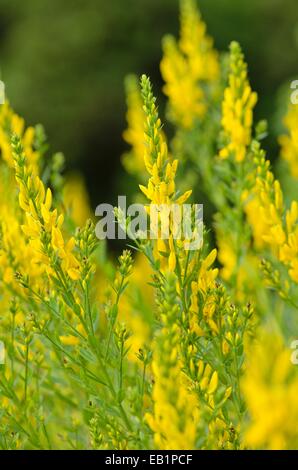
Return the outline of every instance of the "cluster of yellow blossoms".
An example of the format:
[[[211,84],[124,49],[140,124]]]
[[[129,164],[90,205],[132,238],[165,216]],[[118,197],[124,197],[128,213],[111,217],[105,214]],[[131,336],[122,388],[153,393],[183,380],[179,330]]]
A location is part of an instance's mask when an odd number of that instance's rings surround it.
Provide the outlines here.
[[[298,206],[297,201],[292,201],[290,208],[285,211],[283,200],[283,196],[279,181],[275,179],[270,169],[270,163],[265,158],[264,152],[260,149],[257,143],[254,148],[255,154],[255,162],[256,168],[255,185],[253,189],[253,199],[248,203],[247,208],[248,218],[252,227],[254,238],[257,248],[267,245],[270,249],[275,257],[288,268],[290,277],[294,282],[298,283],[298,229],[297,225],[298,215]]]
[[[29,437],[30,446],[36,448],[50,445],[47,438],[37,437],[38,427],[44,418],[41,409],[38,413],[36,409],[37,400],[34,383],[41,385],[44,371],[58,366],[52,351],[46,364],[47,349],[44,339],[35,334],[38,328],[44,328],[50,317],[50,311],[58,315],[54,306],[45,309],[46,305],[52,304],[55,295],[62,306],[58,309],[62,318],[62,309],[73,322],[72,327],[75,332],[77,324],[73,320],[74,314],[69,302],[67,306],[58,288],[59,285],[74,288],[74,279],[78,280],[80,276],[79,262],[73,254],[74,238],[70,238],[70,242],[64,243],[62,232],[63,216],[51,207],[58,201],[53,202],[52,192],[39,176],[41,167],[45,168],[43,158],[43,139],[41,126],[25,128],[24,120],[14,113],[6,102],[0,109],[0,148],[1,152],[0,171],[1,186],[0,205],[2,217],[0,229],[0,260],[1,322],[1,340],[6,348],[5,363],[0,369],[1,407],[1,447],[18,448],[23,446],[25,434]],[[71,335],[62,328],[58,328],[56,336],[57,341],[61,344],[71,345],[78,343],[71,340]],[[23,425],[27,429],[20,438],[19,432]],[[56,385],[52,383],[52,389],[54,394]],[[56,401],[53,409],[59,407]],[[67,386],[64,391],[69,394]]]
[[[169,275],[164,287],[164,299],[161,303],[160,308],[161,318],[163,325],[156,339],[156,347],[153,357],[152,370],[154,378],[154,384],[152,397],[153,401],[153,414],[147,414],[147,421],[154,433],[154,443],[156,448],[168,450],[175,449],[189,449],[195,447],[200,416],[197,400],[195,394],[188,391],[189,386],[186,377],[183,373],[179,349],[179,341],[180,333],[177,321],[179,314],[179,308],[176,302],[176,279],[173,274]]]
[[[22,228],[30,243],[37,255],[37,261],[44,264],[47,269],[54,270],[62,275],[66,274],[73,280],[79,279],[80,275],[80,265],[73,253],[75,242],[73,237],[65,244],[61,229],[64,218],[62,214],[58,215],[57,209],[51,210],[52,202],[52,194],[50,189],[45,190],[44,185],[38,175],[34,175],[28,168],[26,162],[26,157],[19,137],[15,136],[12,139],[12,146],[16,172],[16,179],[20,188],[19,197],[19,202],[20,206],[25,212],[26,218],[25,223]],[[61,260],[60,264],[57,260]]]
[[[152,369],[154,378],[153,397],[154,405],[152,414],[147,414],[147,420],[154,433],[154,441],[157,448],[173,449],[171,448],[184,449],[195,446],[199,412],[194,394],[190,393],[181,366],[179,346],[179,327],[177,321],[180,309],[175,303],[177,278],[173,273],[160,289],[164,290],[165,299],[160,302],[161,317],[162,325],[161,330],[155,340],[156,344],[156,349],[153,356]],[[178,162],[169,158],[166,142],[161,131],[161,122],[159,118],[149,78],[143,76],[141,80],[141,86],[146,118],[145,135],[146,145],[144,155],[145,165],[150,177],[147,187],[140,185],[142,191],[150,201],[149,210],[152,204],[160,206],[168,206],[173,202],[179,205],[183,204],[192,192],[188,191],[177,198],[175,180]],[[155,248],[155,256],[161,260],[161,268],[167,277],[169,272],[175,272],[177,260],[172,228],[170,227],[169,242],[159,237]],[[168,263],[163,262],[165,253],[168,253]],[[159,224],[164,214],[161,211]]]
[[[161,72],[166,83],[163,90],[170,100],[170,114],[174,122],[179,125],[186,128],[191,128],[194,121],[200,119],[206,114],[207,108],[207,102],[204,89],[202,85],[212,83],[216,81],[219,75],[219,67],[217,54],[213,48],[212,39],[206,35],[206,27],[202,20],[198,11],[194,0],[181,0],[181,27],[179,44],[172,36],[167,36],[164,40],[163,46],[164,54],[161,64]]]
[[[204,331],[200,328],[197,316],[199,312],[198,297],[198,292],[205,300],[208,299],[203,308],[203,314],[206,319],[210,327],[213,331],[218,332],[218,329],[212,317],[215,312],[216,306],[214,302],[214,297],[209,295],[209,291],[214,287],[216,279],[218,275],[218,268],[211,268],[216,259],[217,254],[217,250],[213,249],[209,255],[202,261],[198,274],[197,280],[194,280],[191,285],[191,304],[190,309],[192,313],[190,324],[190,329],[197,334],[204,334]]]
[[[243,202],[248,182],[248,173],[250,169],[248,162],[252,135],[253,117],[253,110],[257,100],[257,94],[251,90],[248,78],[247,67],[239,43],[233,42],[230,47],[229,73],[228,84],[224,91],[224,96],[221,108],[222,117],[221,122],[220,149],[217,158],[221,161],[218,165],[218,171],[219,181],[225,173],[225,180],[222,186],[223,199],[217,208],[216,223],[217,244],[219,252],[218,257],[222,266],[221,273],[222,278],[227,282],[234,285],[235,300],[243,299],[245,290],[250,290],[255,282],[255,266],[256,262],[245,241],[247,237],[245,224],[243,216]],[[232,181],[233,193],[227,185]]]
[[[24,239],[19,222],[19,207],[12,195],[14,194],[15,187],[14,180],[12,173],[3,163],[1,169],[2,190],[0,196],[0,205],[2,217],[1,226],[1,277],[8,287],[18,292],[19,288],[14,278],[16,272],[22,272],[28,264],[28,258],[32,261],[30,268],[30,274],[32,278],[39,278],[41,271],[41,267],[34,263],[36,257],[33,249]],[[34,132],[34,128],[29,128],[24,131],[24,120],[15,114],[7,103],[0,107],[0,147],[3,160],[9,167],[13,167],[13,159],[10,141],[10,132],[16,132],[23,136],[22,141],[28,155],[30,168],[34,167],[39,158],[39,153],[33,149]]]
[[[283,310],[287,319],[292,307],[297,308],[297,236],[297,201],[291,201],[288,210],[283,201],[281,185],[270,170],[270,165],[257,142],[252,142],[253,110],[257,101],[257,95],[252,91],[248,81],[247,68],[240,47],[236,42],[231,44],[229,84],[225,91],[223,100],[219,157],[223,163],[216,161],[212,171],[202,175],[210,177],[208,190],[212,193],[214,185],[219,193],[218,197],[211,197],[220,212],[216,217],[217,244],[219,249],[219,260],[222,265],[220,274],[230,287],[234,300],[241,304],[246,301],[253,302],[259,312],[267,316],[274,306],[270,305],[260,271],[260,255],[266,258],[261,262],[265,267],[265,284],[275,288],[284,301]],[[280,137],[281,155],[289,164],[292,175],[296,178],[297,154],[297,106],[292,105],[285,119],[285,124],[289,134]],[[255,434],[258,424],[257,413],[261,413],[260,404],[255,397],[257,390],[246,397],[249,409],[253,410],[253,401],[257,408],[252,413],[252,419],[256,419],[256,425],[251,427],[251,434]],[[198,135],[200,130],[191,119],[188,123],[190,134],[184,134],[184,140],[180,154],[189,149],[194,129]],[[281,447],[290,448],[295,440],[292,421],[285,434],[290,433],[284,440],[276,441]],[[248,445],[259,447],[273,446],[274,436],[270,444],[264,440],[251,440]],[[193,287],[193,312],[198,310],[197,304],[196,287]],[[163,74],[166,82],[165,91],[172,83],[171,76]],[[170,107],[175,107],[175,95],[167,93],[170,100]],[[269,409],[265,408],[262,419],[270,421],[268,417]],[[264,363],[264,372],[269,373],[270,365]],[[206,136],[197,137],[197,142],[205,142]],[[289,278],[284,278],[283,264],[288,272]],[[214,302],[210,301],[210,311],[216,310]],[[271,315],[272,324],[276,321],[275,314]],[[197,334],[203,334],[196,323]],[[253,248],[250,238],[252,232],[254,243]],[[292,365],[288,361],[287,368],[292,370]],[[270,400],[270,392],[267,387],[266,392]],[[182,122],[177,121],[180,127],[184,127]],[[257,140],[259,130],[255,129]],[[297,326],[294,317],[291,322]],[[196,157],[200,158],[199,148]],[[197,85],[197,93],[201,91]],[[202,153],[206,155],[206,147]],[[266,262],[268,258],[272,264]]]
[[[124,131],[123,136],[124,140],[130,145],[131,150],[123,155],[123,163],[127,171],[128,171],[141,177],[144,171],[144,137],[145,115],[143,108],[143,103],[141,95],[140,86],[137,77],[133,75],[127,77],[125,82],[127,99],[127,118],[128,128]]]
[[[269,331],[262,331],[258,342],[251,347],[247,362],[247,372],[243,381],[243,390],[252,418],[252,423],[245,433],[245,444],[251,448],[280,450],[297,448],[298,433],[296,424],[298,417],[297,391],[298,383],[298,372],[291,362],[292,351],[284,344],[280,334],[273,329]]]
[[[237,162],[243,161],[246,155],[247,149],[251,141],[251,131],[253,120],[253,109],[257,101],[257,94],[251,90],[247,77],[247,67],[243,59],[243,55],[238,44],[234,42],[231,45],[231,59],[230,68],[231,72],[229,76],[229,86],[225,89],[222,111],[222,124],[224,135],[225,144],[219,154],[221,158],[227,158],[231,152]]]
[[[168,154],[168,149],[166,141],[161,131],[161,123],[156,106],[149,79],[143,75],[141,84],[144,103],[144,108],[146,117],[145,136],[146,141],[145,146],[144,158],[145,166],[150,176],[147,187],[140,185],[140,189],[150,201],[150,206],[148,209],[154,205],[161,207],[158,224],[157,231],[160,231],[159,223],[162,223],[161,219],[165,216],[162,207],[168,207],[173,203],[180,206],[187,201],[192,192],[191,190],[187,191],[179,197],[176,191],[175,180],[178,164],[178,160],[173,160]],[[157,238],[157,252],[168,252],[168,266],[170,270],[174,270],[176,265],[176,258],[173,235],[173,231],[170,226],[170,233],[168,246],[166,241],[159,235]],[[161,261],[164,261],[163,256],[160,256]]]
[[[0,144],[2,159],[11,167],[15,166],[10,142],[11,134],[16,134],[21,138],[23,147],[24,147],[26,153],[28,164],[33,171],[37,171],[37,166],[40,155],[38,151],[35,150],[33,146],[35,137],[35,131],[33,127],[27,127],[25,130],[25,124],[24,119],[19,116],[15,113],[13,111],[7,102],[1,106],[0,115]]]
[[[220,447],[229,448],[237,445],[234,437],[230,435],[228,422],[224,419],[221,409],[217,409],[218,400],[223,405],[228,400],[234,389],[236,403],[239,384],[232,381],[230,385],[221,385],[219,394],[219,377],[213,363],[204,357],[195,365],[194,358],[200,356],[200,338],[209,343],[215,336],[224,355],[233,354],[233,349],[240,340],[240,329],[232,332],[226,301],[226,294],[218,294],[216,280],[218,273],[218,268],[212,268],[217,252],[215,248],[205,259],[200,250],[188,255],[179,240],[170,239],[169,246],[168,264],[161,264],[162,277],[156,272],[156,283],[163,296],[169,294],[168,301],[160,300],[161,316],[161,328],[153,342],[156,348],[153,355],[152,370],[154,379],[153,396],[154,405],[152,414],[146,416],[151,428],[154,432],[154,440],[157,447],[169,449],[175,447],[181,449],[194,445],[199,424],[198,415],[206,413],[209,427],[217,436],[216,440]],[[144,154],[145,164],[151,177],[147,187],[140,187],[152,203],[169,205],[173,201],[180,203],[188,199],[189,192],[175,200],[173,196],[175,188],[175,174],[169,179],[168,162],[163,156],[161,148],[166,148],[161,131],[161,125],[157,112],[149,80],[143,76],[141,82],[147,125],[145,136],[147,143]],[[180,405],[186,402],[191,404],[190,409],[185,408],[181,419]],[[186,339],[181,346],[178,341],[179,335]],[[157,247],[159,251],[161,242],[166,246],[164,240],[158,240]],[[188,424],[188,440],[185,435],[185,428]],[[165,257],[166,247],[160,255]],[[165,188],[161,195],[160,190],[161,185]],[[163,281],[165,275],[169,285]],[[155,258],[160,254],[155,251]]]

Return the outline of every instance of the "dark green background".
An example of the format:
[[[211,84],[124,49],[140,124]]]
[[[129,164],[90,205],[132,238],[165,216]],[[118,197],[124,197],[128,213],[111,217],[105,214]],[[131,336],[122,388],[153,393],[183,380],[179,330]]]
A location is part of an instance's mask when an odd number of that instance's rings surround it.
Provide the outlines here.
[[[135,185],[134,181],[126,177],[120,162],[120,156],[125,147],[121,135],[125,125],[125,100],[123,88],[123,79],[129,72],[150,73],[156,88],[161,87],[159,64],[161,56],[160,38],[166,33],[178,34],[178,0],[0,0],[0,56],[1,76],[6,85],[7,93],[13,106],[30,124],[44,123],[53,151],[61,150],[65,153],[68,168],[79,168],[85,175],[94,206],[103,201],[115,203],[117,194],[127,191],[127,185]],[[236,39],[242,44],[249,64],[251,80],[260,97],[256,117],[267,117],[272,127],[276,108],[276,95],[281,85],[293,78],[298,78],[298,0],[200,0],[199,4],[210,34],[214,37],[217,48],[226,50],[231,40]],[[272,159],[277,148],[271,143]]]

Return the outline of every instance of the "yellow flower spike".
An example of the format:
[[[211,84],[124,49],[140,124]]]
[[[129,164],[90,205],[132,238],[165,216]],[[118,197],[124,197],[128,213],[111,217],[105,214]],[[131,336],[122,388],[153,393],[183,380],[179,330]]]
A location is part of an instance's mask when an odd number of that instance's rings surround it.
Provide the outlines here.
[[[279,181],[275,180],[273,174],[270,170],[270,163],[266,160],[264,152],[261,149],[259,144],[255,144],[253,149],[254,153],[255,169],[257,176],[256,183],[252,190],[252,195],[255,199],[255,204],[250,206],[255,212],[247,215],[253,231],[255,242],[257,248],[262,248],[262,243],[259,242],[260,238],[270,248],[272,255],[287,267],[290,278],[297,284],[296,262],[298,258],[298,249],[296,228],[296,224],[298,213],[298,205],[296,201],[292,202],[289,210],[285,211],[283,203],[283,195]]]
[[[298,437],[296,422],[298,418],[298,407],[296,398],[298,383],[298,376],[296,368],[291,365],[290,358],[291,353],[286,347],[282,338],[278,332],[261,329],[258,335],[258,341],[251,346],[249,353],[249,359],[242,383],[242,388],[248,409],[249,422],[244,431],[244,444],[250,448],[257,449],[276,449],[283,450],[295,448]]]
[[[251,140],[251,133],[253,109],[257,101],[257,94],[252,92],[248,82],[247,73],[247,67],[244,61],[242,52],[238,43],[234,42],[231,45],[230,64],[229,87],[225,90],[224,97],[224,101],[222,107],[222,125],[227,143],[219,152],[219,158],[234,158],[236,162],[240,162],[244,160],[248,146]]]
[[[57,208],[51,210],[52,202],[52,194],[49,188],[47,190],[38,175],[34,174],[32,169],[27,163],[27,156],[24,152],[20,138],[13,136],[12,140],[12,144],[16,173],[16,179],[20,189],[20,206],[26,213],[26,225],[22,226],[22,230],[29,238],[29,247],[34,250],[36,257],[33,261],[40,266],[44,263],[43,270],[52,275],[53,273],[53,267],[58,261],[63,271],[73,280],[79,279],[80,275],[80,264],[72,252],[74,248],[74,240],[70,239],[65,245],[64,239],[61,230],[64,218],[62,214],[58,215]],[[48,234],[42,238],[41,234]]]
[[[0,123],[0,148],[3,160],[7,163],[9,167],[13,167],[14,162],[10,144],[10,138],[11,134],[16,134],[20,136],[28,158],[30,167],[36,171],[39,158],[39,153],[33,149],[35,129],[31,127],[25,128],[24,120],[20,116],[16,115],[7,102],[1,106]]]
[[[195,445],[197,432],[200,416],[196,395],[190,391],[187,385],[185,376],[182,372],[178,354],[179,354],[179,330],[176,320],[177,309],[175,284],[177,280],[175,275],[171,274],[166,278],[165,285],[165,295],[159,306],[162,314],[162,319],[164,325],[156,339],[153,357],[152,371],[154,376],[153,397],[153,408],[152,413],[146,415],[146,420],[154,434],[154,446],[158,449],[192,449]]]
[[[178,44],[171,36],[165,37],[163,43],[163,50],[164,54],[160,66],[165,83],[164,92],[169,98],[170,110],[170,116],[174,122],[187,129],[192,128],[196,120],[202,118],[206,114],[207,108],[207,104],[203,85],[208,84],[213,84],[218,78],[219,70],[219,66],[217,54],[213,48],[212,40],[206,34],[206,28],[201,19],[200,14],[193,0],[181,0],[181,24],[180,39]]]
[[[123,135],[124,140],[131,146],[131,150],[123,155],[123,163],[127,171],[134,174],[138,174],[142,178],[145,169],[150,173],[152,168],[150,161],[146,156],[144,162],[144,129],[145,113],[144,113],[140,87],[136,76],[130,75],[125,79],[125,85],[127,100],[127,108],[128,108],[126,117],[128,126]]]

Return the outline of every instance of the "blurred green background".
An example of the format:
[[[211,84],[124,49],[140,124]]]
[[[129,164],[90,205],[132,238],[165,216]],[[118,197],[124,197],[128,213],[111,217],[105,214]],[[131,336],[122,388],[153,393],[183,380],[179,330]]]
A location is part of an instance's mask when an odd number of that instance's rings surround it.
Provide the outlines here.
[[[178,0],[50,0],[0,0],[0,56],[1,78],[5,82],[7,94],[15,110],[25,117],[28,124],[43,123],[50,140],[52,152],[60,150],[65,153],[68,169],[80,169],[85,176],[94,207],[103,201],[115,203],[117,194],[127,192],[127,185],[132,185],[131,179],[127,178],[119,160],[126,147],[122,139],[122,132],[125,127],[125,100],[123,88],[124,76],[131,72],[150,74],[157,90],[162,84],[159,69],[161,54],[161,38],[166,33],[178,34]],[[272,128],[276,111],[276,96],[281,85],[293,78],[298,78],[298,0],[197,0],[203,17],[218,49],[226,50],[231,40],[236,39],[242,44],[249,66],[251,81],[260,98],[257,110],[257,118],[267,117]],[[272,140],[268,145],[274,157],[277,149]]]

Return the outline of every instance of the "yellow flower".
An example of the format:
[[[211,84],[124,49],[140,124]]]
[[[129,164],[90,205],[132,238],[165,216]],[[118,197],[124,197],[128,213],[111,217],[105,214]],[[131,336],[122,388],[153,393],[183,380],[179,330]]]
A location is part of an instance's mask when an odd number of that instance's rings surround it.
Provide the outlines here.
[[[186,377],[183,373],[179,356],[179,328],[177,324],[177,313],[178,307],[175,301],[175,288],[176,280],[174,275],[170,275],[165,285],[165,299],[161,302],[160,309],[164,324],[155,341],[152,369],[154,378],[153,395],[153,412],[146,414],[146,419],[154,434],[154,444],[156,449],[173,450],[194,449],[196,445],[197,432],[200,416],[196,395],[190,389],[190,385]],[[214,378],[212,388],[217,384]]]
[[[71,335],[67,335],[69,336],[59,336],[59,338],[62,344],[69,346],[74,346],[78,345],[80,341],[78,337]]]
[[[24,119],[17,115],[11,108],[8,102],[0,106],[0,149],[3,160],[12,168],[14,164],[10,141],[11,134],[16,134],[20,136],[28,159],[28,165],[36,172],[40,155],[34,148],[35,129],[31,127],[25,128],[25,124]]]
[[[245,62],[239,45],[235,41],[231,45],[229,85],[224,94],[224,99],[222,107],[222,126],[224,133],[225,144],[218,155],[222,158],[227,158],[231,156],[235,161],[240,162],[245,159],[247,148],[251,141],[251,132],[253,121],[253,109],[257,101],[257,94],[251,90],[247,76],[247,66]]]
[[[73,250],[75,245],[75,240],[72,236],[68,241],[64,248],[62,250],[60,256],[62,260],[62,267],[63,269],[69,276],[73,281],[80,279],[80,265],[77,259],[73,254]]]
[[[204,335],[204,331],[198,325],[199,321],[198,314],[199,310],[198,305],[198,299],[199,297],[203,299],[202,306],[203,304],[203,314],[206,318],[211,330],[218,334],[218,328],[212,317],[215,312],[215,299],[212,290],[215,286],[215,281],[218,274],[218,269],[211,267],[215,260],[217,255],[217,250],[213,249],[207,257],[202,260],[197,279],[191,283],[191,289],[192,293],[191,298],[191,308],[190,329],[200,336]]]
[[[157,109],[152,91],[152,87],[150,81],[146,76],[142,76],[141,82],[142,94],[144,101],[144,108],[146,119],[145,132],[144,136],[146,145],[145,147],[144,160],[146,168],[150,176],[147,187],[139,185],[140,189],[150,201],[149,212],[151,207],[161,207],[158,211],[157,232],[156,256],[160,260],[162,269],[174,270],[176,266],[176,259],[173,226],[171,219],[169,222],[169,240],[163,240],[161,234],[164,218],[169,215],[163,211],[162,207],[170,208],[172,204],[181,205],[185,203],[191,194],[191,190],[186,192],[177,198],[175,194],[176,190],[175,180],[178,164],[178,160],[173,160],[168,154],[167,143],[161,129],[162,124],[159,118]],[[168,255],[168,260],[164,257],[164,253]]]
[[[245,442],[248,447],[260,449],[280,450],[297,448],[298,436],[297,424],[298,416],[298,403],[297,399],[298,379],[298,369],[291,362],[291,351],[285,347],[282,337],[275,332],[269,331],[261,331],[258,343],[250,350],[247,361],[248,363],[242,383],[242,387],[250,416],[250,422],[245,434]]]
[[[188,129],[192,127],[196,119],[200,119],[206,114],[207,108],[207,104],[202,85],[211,84],[218,79],[219,71],[219,67],[217,53],[214,51],[212,41],[206,34],[206,27],[202,20],[194,0],[181,0],[181,25],[180,40],[178,44],[174,38],[170,36],[166,37],[163,42],[163,48],[164,54],[161,64],[161,71],[165,81],[164,92],[169,97],[170,109],[170,114],[174,122]]]
[[[82,227],[88,219],[92,218],[92,213],[91,215],[89,196],[88,196],[84,181],[80,174],[76,173],[71,173],[66,176],[65,183],[63,189],[63,203],[66,209],[66,211],[70,213],[71,217],[74,222],[78,227]]]
[[[296,283],[298,282],[298,229],[297,225],[298,219],[298,205],[296,201],[292,201],[290,208],[286,211],[283,204],[283,195],[279,181],[274,179],[273,173],[270,170],[270,163],[266,160],[264,152],[260,148],[259,144],[254,145],[255,168],[256,176],[254,185],[251,192],[251,197],[246,208],[249,221],[252,227],[255,243],[257,248],[262,248],[264,245],[269,247],[275,258],[285,265],[288,269],[290,278]],[[251,212],[255,209],[255,213]]]
[[[127,171],[138,176],[142,179],[145,170],[144,159],[144,140],[145,114],[143,108],[143,104],[140,87],[136,76],[131,75],[126,78],[125,82],[127,101],[127,113],[126,117],[128,125],[127,129],[124,131],[123,136],[124,140],[131,146],[131,150],[123,155],[123,163]]]
[[[19,138],[15,136],[12,141],[14,156],[16,175],[16,180],[19,186],[21,196],[20,201],[20,205],[26,214],[26,224],[21,227],[30,240],[30,245],[35,251],[40,263],[44,263],[49,273],[55,265],[55,255],[59,256],[61,269],[73,280],[78,280],[80,277],[80,265],[73,253],[75,242],[73,237],[65,244],[61,229],[64,218],[62,214],[58,215],[57,209],[51,209],[52,203],[52,194],[49,188],[46,190],[43,183],[37,174],[36,176],[27,165],[26,155]]]

